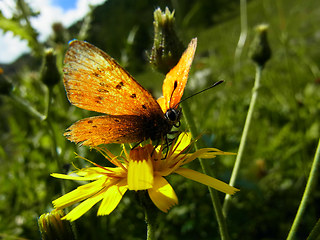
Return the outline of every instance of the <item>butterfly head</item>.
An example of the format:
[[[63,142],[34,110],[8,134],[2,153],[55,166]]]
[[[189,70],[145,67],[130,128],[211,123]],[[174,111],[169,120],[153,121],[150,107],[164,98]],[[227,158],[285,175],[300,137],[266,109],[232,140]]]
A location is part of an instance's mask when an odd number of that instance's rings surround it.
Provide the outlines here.
[[[180,125],[181,111],[181,109],[175,108],[170,108],[166,111],[165,116],[165,117],[170,124],[176,127],[179,127]]]

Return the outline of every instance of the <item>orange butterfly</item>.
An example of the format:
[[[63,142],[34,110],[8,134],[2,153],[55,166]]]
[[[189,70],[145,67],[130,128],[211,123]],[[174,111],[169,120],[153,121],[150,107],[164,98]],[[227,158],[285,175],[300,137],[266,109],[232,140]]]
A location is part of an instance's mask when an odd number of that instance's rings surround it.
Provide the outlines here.
[[[64,60],[65,65],[63,70],[64,74],[64,83],[69,101],[76,106],[88,110],[107,114],[107,115],[91,117],[80,120],[69,127],[64,135],[71,141],[85,145],[92,146],[96,146],[102,144],[140,142],[147,139],[155,140],[163,138],[170,132],[171,128],[179,122],[180,118],[180,111],[178,108],[187,80],[189,71],[193,60],[197,44],[197,38],[191,40],[187,49],[183,54],[177,65],[167,74],[163,84],[163,97],[159,98],[158,101],[112,58],[104,52],[96,47],[84,41],[73,40],[70,44]]]

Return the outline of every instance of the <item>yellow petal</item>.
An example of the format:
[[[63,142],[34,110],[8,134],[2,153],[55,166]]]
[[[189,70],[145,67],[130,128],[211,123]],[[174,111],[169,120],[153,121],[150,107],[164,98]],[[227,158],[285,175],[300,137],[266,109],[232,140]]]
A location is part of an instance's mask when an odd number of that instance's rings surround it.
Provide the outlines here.
[[[173,206],[177,204],[178,204],[178,199],[174,191],[174,190],[168,182],[163,177],[159,176],[155,176],[153,188],[149,189],[148,190],[149,195],[154,204],[158,207],[161,211],[166,212]]]
[[[203,148],[193,153],[187,154],[187,156],[184,161],[182,165],[186,164],[196,159],[197,158],[214,158],[218,155],[236,155],[235,153],[225,152],[222,151],[218,149],[214,148]]]
[[[212,158],[212,155],[237,155],[236,153],[229,152],[225,152],[217,149],[211,148],[213,149],[208,148],[209,152],[205,153],[204,153],[199,157],[202,158]],[[215,152],[212,152],[213,151]]]
[[[51,173],[53,174],[49,174],[53,177],[61,179],[73,180],[80,181],[86,181],[95,180],[104,175],[96,174],[98,175],[93,175],[85,177],[72,175],[68,175],[56,173]]]
[[[121,169],[117,167],[87,167],[89,168],[84,168],[77,171],[76,170],[76,174],[80,176],[95,175],[95,174],[104,175],[108,173],[118,172]]]
[[[191,137],[191,133],[187,132],[184,132],[179,135],[177,140],[173,148],[174,149],[174,153],[177,154],[184,150],[190,145],[192,136]]]
[[[154,183],[153,174],[153,167],[152,163],[150,159],[146,160],[147,159],[137,160],[132,160],[132,158],[129,162],[128,169],[127,182],[128,180],[128,188],[131,190],[136,190],[134,191],[141,190],[145,190],[153,187],[153,181]]]
[[[60,209],[62,209],[69,206],[81,201],[92,196],[98,192],[102,189],[107,185],[105,181],[105,179],[99,179],[99,180],[80,186],[76,189],[64,195],[57,199],[52,202],[55,208]]]
[[[108,215],[116,208],[126,191],[127,191],[128,187],[126,183],[125,178],[118,183],[118,184],[110,186],[107,191],[103,194],[103,199],[98,210],[98,211],[97,215],[100,216],[104,215]]]
[[[184,168],[179,168],[174,172],[185,177],[203,184],[213,188],[220,191],[231,195],[240,190],[238,189],[237,189],[221,181],[204,174],[198,172],[190,169]]]
[[[81,203],[71,211],[64,217],[63,216],[62,220],[67,219],[65,220],[73,221],[77,219],[87,212],[89,210],[98,202],[103,198],[103,195],[104,191],[102,192],[100,192],[94,196],[88,199]]]

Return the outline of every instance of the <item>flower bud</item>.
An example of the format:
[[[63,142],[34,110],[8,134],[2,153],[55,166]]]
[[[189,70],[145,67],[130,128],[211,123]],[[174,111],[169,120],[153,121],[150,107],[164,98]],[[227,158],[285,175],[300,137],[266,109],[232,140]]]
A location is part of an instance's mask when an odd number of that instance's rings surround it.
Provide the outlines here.
[[[48,49],[45,52],[44,60],[41,72],[41,79],[48,87],[52,87],[60,81],[60,74],[56,64],[56,56],[52,48]]]
[[[75,239],[72,230],[70,222],[66,220],[61,220],[61,218],[65,215],[63,211],[61,210],[57,210],[55,209],[49,213],[43,214],[39,217],[38,222],[39,227],[42,239],[43,240],[59,240],[68,239],[72,240]]]
[[[270,59],[271,55],[271,50],[268,42],[267,35],[268,25],[266,24],[260,24],[255,28],[256,34],[254,39],[250,47],[249,54],[250,58],[258,65],[262,67],[264,66],[266,62]]]
[[[51,37],[53,42],[59,44],[65,44],[67,41],[67,33],[62,23],[58,22],[56,22],[52,24],[53,35]]]
[[[184,49],[184,47],[182,43],[177,36],[176,32],[174,28],[174,22],[175,20],[174,15],[174,11],[170,12],[169,8],[166,8],[165,12],[161,12],[160,8],[157,8],[154,12],[154,41],[150,57],[150,63],[159,71],[165,74],[167,74],[178,62]]]

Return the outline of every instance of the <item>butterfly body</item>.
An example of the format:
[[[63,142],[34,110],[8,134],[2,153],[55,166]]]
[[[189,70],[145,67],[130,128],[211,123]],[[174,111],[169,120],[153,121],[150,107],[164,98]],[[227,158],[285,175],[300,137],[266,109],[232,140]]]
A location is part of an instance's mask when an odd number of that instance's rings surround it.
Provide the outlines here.
[[[111,57],[101,50],[87,42],[74,40],[70,44],[65,57],[64,76],[64,83],[69,101],[74,105],[81,108],[106,114],[105,115],[88,118],[80,120],[68,128],[65,136],[71,141],[85,145],[92,146],[111,143],[124,143],[139,142],[149,139],[155,140],[163,138],[180,119],[180,113],[177,102],[181,98],[195,50],[196,40],[194,40],[193,47],[190,51],[189,62],[183,63],[183,67],[179,67],[180,71],[173,76],[167,82],[168,87],[171,91],[163,87],[167,92],[163,98],[157,100],[145,89]],[[171,70],[166,76],[170,75]]]

